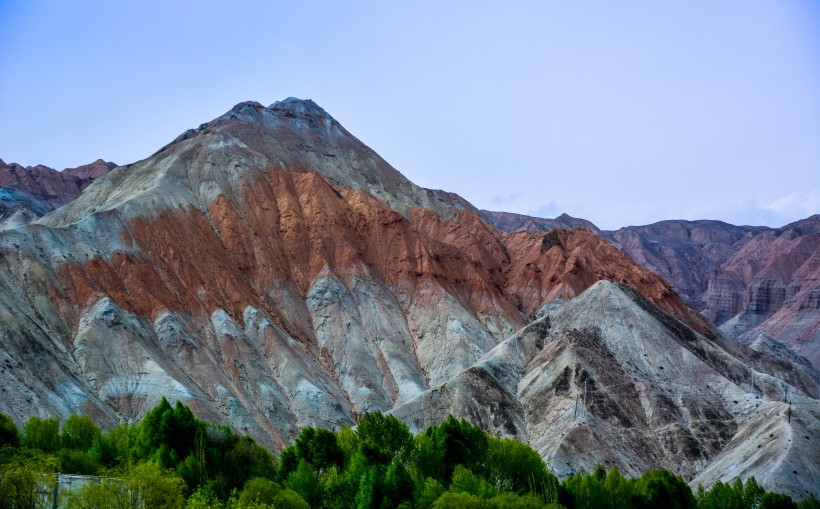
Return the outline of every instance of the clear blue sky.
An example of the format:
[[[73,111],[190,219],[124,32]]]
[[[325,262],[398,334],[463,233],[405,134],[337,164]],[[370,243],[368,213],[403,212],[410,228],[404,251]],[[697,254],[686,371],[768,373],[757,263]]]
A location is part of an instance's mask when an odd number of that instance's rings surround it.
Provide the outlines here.
[[[735,223],[779,225],[820,212],[820,2],[813,0],[504,2],[384,2],[72,1],[0,0],[0,159],[65,169],[101,158],[124,164],[146,157],[186,129],[216,117],[241,100],[256,100],[266,105],[289,96],[313,99],[416,184],[458,192],[479,207],[552,217],[563,212],[590,219],[604,229],[674,218],[713,218]]]

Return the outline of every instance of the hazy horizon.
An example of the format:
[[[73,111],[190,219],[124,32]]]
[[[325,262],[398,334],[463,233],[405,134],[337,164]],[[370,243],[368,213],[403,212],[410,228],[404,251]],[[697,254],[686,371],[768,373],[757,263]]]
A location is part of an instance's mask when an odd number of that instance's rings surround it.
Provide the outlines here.
[[[26,166],[42,164],[62,170],[102,158],[123,165],[147,157],[187,129],[213,119],[240,101],[254,100],[266,105],[290,96],[312,99],[417,185],[456,192],[478,207],[550,218],[564,213],[590,220],[604,230],[671,219],[713,219],[735,224],[780,226],[820,212],[820,3],[810,2],[690,2],[683,4],[597,3],[585,6],[527,2],[501,7],[469,3],[395,5],[375,3],[245,3],[237,7],[214,1],[112,5],[102,2],[0,3],[0,70],[6,78],[0,86],[0,158]]]

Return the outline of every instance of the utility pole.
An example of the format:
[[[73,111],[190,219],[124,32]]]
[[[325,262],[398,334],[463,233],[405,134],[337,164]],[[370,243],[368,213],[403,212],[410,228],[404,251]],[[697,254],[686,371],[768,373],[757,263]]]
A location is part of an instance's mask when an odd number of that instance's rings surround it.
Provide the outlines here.
[[[574,419],[577,419],[577,414],[578,400],[579,396],[578,392],[576,392],[576,396],[575,407]]]
[[[55,483],[52,495],[52,509],[57,509],[58,507],[59,488],[60,482],[60,473],[55,473],[56,482]]]
[[[785,388],[784,398],[784,402],[787,402],[788,390],[788,385],[786,385]]]

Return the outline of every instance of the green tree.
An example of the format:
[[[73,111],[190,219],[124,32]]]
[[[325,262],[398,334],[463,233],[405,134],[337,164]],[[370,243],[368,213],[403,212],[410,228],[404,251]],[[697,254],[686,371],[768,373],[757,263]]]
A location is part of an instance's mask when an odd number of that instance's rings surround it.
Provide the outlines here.
[[[296,456],[312,465],[319,474],[331,466],[343,467],[344,463],[344,452],[338,444],[335,434],[325,429],[309,427],[306,427],[301,430],[294,443]]]
[[[540,456],[530,447],[517,440],[510,438],[500,439],[489,436],[488,441],[487,466],[487,477],[491,484],[500,492],[513,492],[521,494],[531,492],[546,493],[549,487],[557,486],[557,479],[548,470]],[[554,487],[549,499],[554,500]]]
[[[612,468],[607,473],[604,485],[610,499],[612,509],[628,509],[633,507],[632,503],[633,495],[633,482],[625,478],[620,472],[618,468]]]
[[[77,489],[67,493],[64,503],[68,509],[98,509],[102,508],[135,509],[153,508],[170,509],[183,508],[184,501],[185,482],[170,471],[164,471],[152,463],[143,463],[122,472],[118,478],[106,479],[99,483],[89,483]]]
[[[417,472],[423,477],[427,477],[435,479],[441,483],[445,483],[444,455],[444,451],[436,447],[434,440],[428,432],[432,428],[428,428],[426,432],[415,437],[415,444],[413,464]],[[450,482],[448,477],[445,482]]]
[[[258,445],[250,437],[241,436],[232,441],[232,446],[225,455],[225,467],[222,471],[222,476],[225,480],[228,491],[243,486],[247,480],[255,477],[273,479],[277,478],[277,473],[273,455],[266,449]]]
[[[247,506],[251,504],[273,504],[277,495],[281,492],[281,487],[275,482],[269,479],[256,477],[247,481],[239,495],[239,500],[240,504]]]
[[[756,481],[755,477],[750,477],[743,488],[743,500],[745,507],[750,509],[758,507],[761,498],[765,491]]]
[[[463,492],[454,493],[448,491],[439,497],[433,505],[433,509],[490,509],[491,506],[489,502],[479,497]]]
[[[541,498],[533,494],[520,495],[512,493],[502,493],[489,500],[489,506],[495,509],[543,509],[546,505]]]
[[[353,507],[359,479],[352,475],[349,469],[347,471],[333,466],[328,469],[322,477],[323,491],[325,498],[324,507],[331,509],[345,509]]]
[[[382,493],[383,497],[381,503],[382,507],[398,507],[403,501],[411,501],[413,497],[413,481],[409,473],[403,464],[398,459],[394,459],[388,466],[384,477]]]
[[[609,506],[610,498],[605,485],[605,472],[601,469],[596,468],[595,473],[575,474],[567,478],[564,482],[564,486],[571,494],[577,509],[594,509],[600,507]]]
[[[6,446],[14,448],[18,448],[21,444],[20,433],[15,423],[11,417],[5,414],[0,413],[0,449]]]
[[[656,470],[646,471],[636,483],[634,505],[639,508],[647,508],[662,507],[670,509],[687,509],[696,507],[696,503],[690,488],[680,476],[674,475],[665,469],[661,468]]]
[[[273,506],[277,509],[309,509],[312,507],[297,493],[290,489],[283,489],[275,498]]]
[[[464,492],[485,499],[490,498],[496,494],[492,486],[485,480],[476,476],[468,469],[461,465],[456,465],[453,473],[452,480],[449,491],[455,493]]]
[[[382,497],[382,479],[377,466],[373,465],[367,469],[361,478],[355,498],[354,505],[357,509],[376,509]]]
[[[296,451],[295,446],[291,446],[284,449],[280,454],[278,471],[280,480],[285,480],[289,474],[295,471],[299,463],[299,458]]]
[[[206,425],[196,419],[188,407],[178,401],[173,406],[163,397],[159,404],[147,413],[140,424],[137,447],[137,456],[142,459],[157,458],[163,468],[173,468],[183,459],[191,453],[195,446],[197,437],[203,430]]]
[[[144,503],[143,507],[162,508],[177,508],[183,505],[186,486],[183,480],[177,476],[171,471],[163,470],[153,463],[143,463],[132,468],[125,474],[124,479],[130,490],[131,494]]]
[[[304,460],[300,460],[296,470],[288,475],[285,486],[299,494],[311,507],[319,507],[323,498],[322,487],[312,466]]]
[[[101,466],[109,468],[121,466],[125,466],[134,462],[136,455],[136,447],[139,436],[139,425],[129,423],[122,421],[116,426],[101,434],[89,451],[92,456]]]
[[[48,454],[56,452],[60,447],[60,424],[58,419],[54,418],[41,419],[38,417],[32,417],[23,426],[23,446],[30,449],[36,449]]]
[[[359,439],[355,431],[349,426],[344,426],[344,427],[335,432],[337,443],[343,452],[344,456],[344,464],[347,465],[353,456],[358,451],[359,445]]]
[[[60,434],[60,441],[62,448],[67,449],[86,451],[90,449],[95,441],[99,440],[101,434],[99,429],[89,417],[71,414],[63,424]]]
[[[797,509],[797,504],[787,495],[780,493],[768,492],[763,494],[760,500],[760,504],[759,509]]]
[[[371,413],[365,413],[359,420],[356,427],[356,433],[361,443],[367,444],[381,452],[386,459],[385,463],[395,460],[405,462],[409,459],[413,446],[413,436],[404,422],[391,415],[384,415],[379,411]]]
[[[62,473],[84,475],[93,475],[98,473],[100,466],[92,455],[85,451],[73,449],[62,449],[56,454],[60,461],[60,469]]]
[[[223,509],[223,505],[210,489],[204,487],[200,487],[187,499],[185,507],[187,509]]]
[[[442,460],[443,477],[442,481],[449,484],[456,465],[462,465],[478,475],[484,475],[488,440],[487,435],[478,427],[471,424],[463,419],[457,420],[451,415],[438,426],[432,426],[424,432],[432,439],[433,447],[442,452]]]
[[[0,508],[10,508],[33,509],[40,507],[40,492],[52,492],[56,484],[56,478],[53,474],[56,465],[49,459],[40,461],[16,457],[7,463],[0,465]]]
[[[431,509],[436,500],[443,494],[445,493],[445,489],[440,482],[433,478],[427,477],[423,483],[418,483],[419,489],[417,489],[417,496],[415,497],[417,509]]]

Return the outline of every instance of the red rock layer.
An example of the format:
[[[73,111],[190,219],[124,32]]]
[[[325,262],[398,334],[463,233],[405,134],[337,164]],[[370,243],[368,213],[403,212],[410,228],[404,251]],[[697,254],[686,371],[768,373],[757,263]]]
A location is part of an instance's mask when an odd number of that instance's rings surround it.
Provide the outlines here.
[[[79,196],[82,191],[96,179],[108,173],[115,165],[99,159],[92,163],[74,168],[66,169],[61,172],[42,165],[38,165],[34,167],[24,167],[15,163],[7,164],[0,160],[0,187],[10,187],[22,190],[38,199],[48,202],[55,208],[68,202]]]
[[[517,297],[525,313],[532,314],[545,304],[558,299],[568,300],[578,295],[597,281],[604,279],[625,284],[635,289],[666,311],[702,334],[711,335],[711,326],[706,319],[683,303],[681,299],[663,279],[634,263],[620,251],[587,229],[562,230],[558,229],[544,233],[532,234],[521,232],[505,234],[505,241],[513,261],[507,269],[507,292]]]
[[[132,220],[122,238],[137,247],[145,254],[113,253],[108,259],[94,258],[83,265],[65,264],[60,271],[60,288],[53,293],[63,310],[77,302],[74,317],[104,294],[109,295],[119,308],[150,318],[165,310],[182,311],[197,317],[223,308],[240,324],[245,306],[262,307],[281,320],[279,324],[300,340],[312,342],[311,326],[276,314],[276,301],[268,289],[286,287],[304,298],[315,277],[328,268],[344,279],[356,276],[381,279],[398,295],[413,295],[420,282],[432,278],[482,322],[490,315],[518,327],[524,323],[521,312],[531,316],[540,306],[559,297],[571,298],[602,278],[628,284],[701,332],[709,333],[708,323],[682,303],[663,280],[634,264],[614,248],[586,230],[558,230],[545,234],[501,234],[471,212],[459,211],[449,221],[431,211],[415,207],[408,219],[364,192],[335,186],[314,171],[286,171],[269,167],[245,187],[236,204],[221,195],[210,204],[206,213],[192,207],[182,210],[162,210],[153,217]]]

